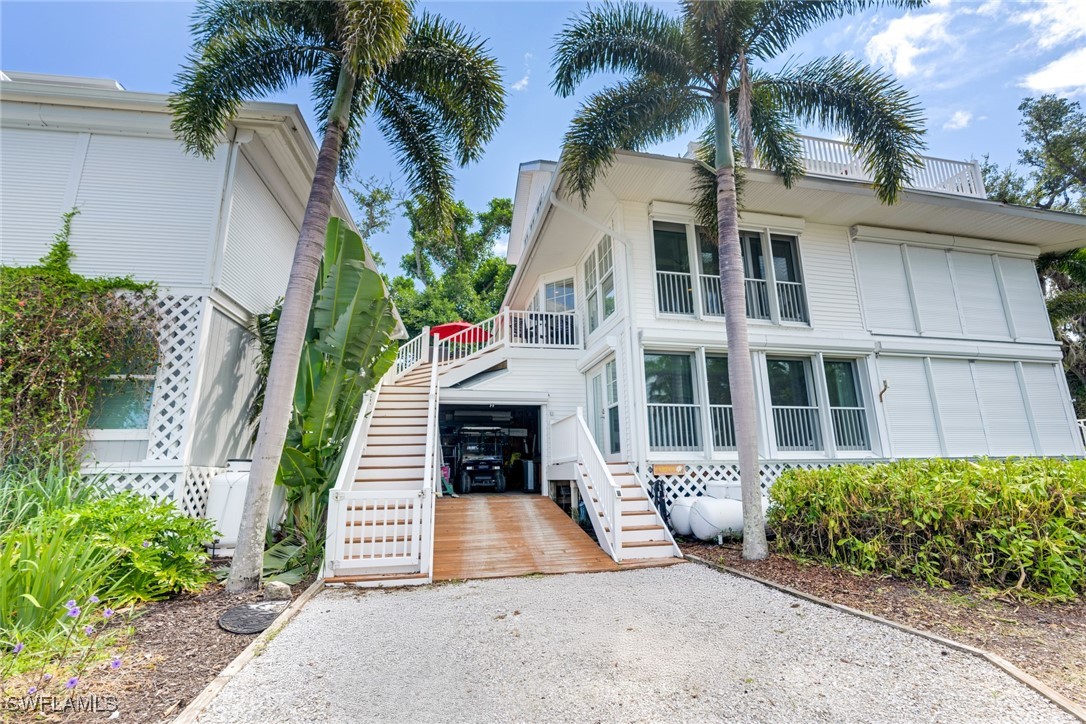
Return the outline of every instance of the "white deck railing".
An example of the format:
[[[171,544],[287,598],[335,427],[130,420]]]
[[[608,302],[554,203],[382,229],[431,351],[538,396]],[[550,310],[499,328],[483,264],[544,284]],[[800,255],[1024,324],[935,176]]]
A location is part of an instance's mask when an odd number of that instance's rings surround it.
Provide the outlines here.
[[[766,279],[744,278],[746,313],[748,318],[767,320],[771,318]],[[702,308],[704,316],[724,317],[724,308],[720,285],[719,275],[700,274],[699,279],[699,290],[701,297]],[[676,314],[693,314],[693,300],[688,303],[688,311],[671,311]],[[802,284],[798,284],[799,288],[799,296],[802,301]],[[657,272],[658,278],[662,274],[675,274],[668,272]],[[661,299],[660,312],[665,312]],[[786,318],[782,309],[781,319]],[[658,280],[658,288],[662,288]]]
[[[839,450],[860,451],[870,450],[870,441],[866,419],[866,410],[862,407],[832,407],[831,412],[835,445]]]
[[[923,166],[912,173],[913,177],[906,187],[921,190],[939,191],[979,198],[986,196],[979,164],[974,161],[958,161],[922,156]],[[849,143],[835,140],[800,136],[806,174],[839,178],[844,177],[867,182],[873,181],[873,176],[865,170],[862,161]]]
[[[551,427],[551,463],[574,462],[583,466],[584,475],[578,474],[578,487],[587,509],[598,541],[605,552],[618,562],[622,560],[621,514],[622,493],[592,436],[584,416],[583,408],[578,408],[577,412],[553,423]]]
[[[397,354],[394,370],[394,376],[401,376],[422,362],[427,361],[429,356],[430,327],[424,327],[422,333],[400,345]]]
[[[780,319],[784,321],[803,322],[808,321],[802,283],[785,281],[776,282]]]
[[[656,271],[657,285],[657,307],[659,312],[665,314],[677,314],[690,315],[694,314],[693,292],[691,286],[691,274],[687,272]]]
[[[497,314],[442,340],[439,349],[435,346],[434,360],[442,367],[466,360],[497,346],[563,348],[580,348],[579,318],[575,312],[547,312],[504,309]]]
[[[773,415],[777,447],[781,451],[816,451],[822,449],[819,421],[819,409],[814,406],[775,406],[773,408]]]
[[[722,405],[712,404],[710,408],[710,417],[712,428],[712,441],[714,450],[732,451],[737,449],[733,410],[732,405]]]
[[[672,452],[701,450],[700,409],[699,404],[648,403],[649,449],[658,452]]]

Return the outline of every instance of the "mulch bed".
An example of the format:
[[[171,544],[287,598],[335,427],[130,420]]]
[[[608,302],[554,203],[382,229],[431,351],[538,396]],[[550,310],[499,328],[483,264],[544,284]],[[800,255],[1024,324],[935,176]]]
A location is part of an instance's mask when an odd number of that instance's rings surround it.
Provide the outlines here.
[[[168,722],[178,715],[257,635],[237,635],[219,628],[217,621],[222,612],[234,605],[262,600],[261,592],[228,594],[221,584],[215,583],[198,593],[181,595],[165,601],[150,603],[140,607],[131,622],[134,633],[119,643],[114,653],[122,658],[122,667],[114,672],[103,665],[89,667],[79,683],[78,696],[84,699],[97,696],[100,702],[116,703],[119,721],[147,723]],[[41,720],[56,721],[83,721],[108,718],[112,712],[67,711],[35,715]],[[313,581],[308,580],[291,587],[295,600]]]
[[[943,589],[875,575],[861,575],[822,564],[802,562],[777,553],[764,561],[752,562],[741,559],[741,544],[716,545],[689,541],[679,541],[683,552],[843,605],[857,609],[999,655],[1080,704],[1086,705],[1086,600],[1069,603],[1027,603],[961,588]]]

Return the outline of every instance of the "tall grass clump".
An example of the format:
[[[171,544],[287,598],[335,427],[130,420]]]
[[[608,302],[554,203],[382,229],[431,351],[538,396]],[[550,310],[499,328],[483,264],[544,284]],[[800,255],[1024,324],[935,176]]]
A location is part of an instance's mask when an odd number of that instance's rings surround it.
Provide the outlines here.
[[[777,533],[777,550],[866,572],[886,573],[901,578],[918,578],[932,585],[963,584],[1053,600],[1069,600],[1086,592],[1086,461],[1029,458],[1001,460],[910,460],[869,466],[849,465],[817,470],[791,469],[771,487],[770,524]]]

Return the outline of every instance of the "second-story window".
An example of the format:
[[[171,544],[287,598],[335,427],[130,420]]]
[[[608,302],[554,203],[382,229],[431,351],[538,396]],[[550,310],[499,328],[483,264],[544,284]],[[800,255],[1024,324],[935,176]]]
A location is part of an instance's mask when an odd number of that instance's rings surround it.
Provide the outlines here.
[[[655,222],[653,227],[658,311],[663,314],[694,315],[699,307],[703,317],[721,317],[725,313],[720,287],[720,272],[718,240],[703,227],[694,227],[696,248],[693,258],[696,269],[691,273],[691,255],[688,250],[686,225],[666,222]],[[798,253],[798,240],[793,236],[740,231],[740,248],[743,262],[746,312],[749,319],[772,320],[776,322],[807,322],[808,318]]]
[[[547,283],[544,288],[544,311],[554,313],[572,312],[575,308],[575,292],[574,281],[573,278]]]
[[[584,264],[584,276],[586,315],[588,333],[594,332],[602,322],[609,318],[616,311],[616,291],[613,264],[612,238],[606,234],[590,253]]]

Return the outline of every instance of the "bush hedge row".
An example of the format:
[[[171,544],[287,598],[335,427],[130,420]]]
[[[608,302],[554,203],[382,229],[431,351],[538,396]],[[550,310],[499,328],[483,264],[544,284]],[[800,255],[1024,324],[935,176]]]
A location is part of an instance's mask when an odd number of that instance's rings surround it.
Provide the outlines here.
[[[1071,599],[1086,591],[1086,460],[1027,459],[999,460],[912,460],[867,466],[849,465],[817,470],[795,469],[787,472],[772,485],[769,519],[780,551],[848,567],[859,571],[888,573],[896,577],[921,579],[932,585],[967,584],[1053,599]]]

